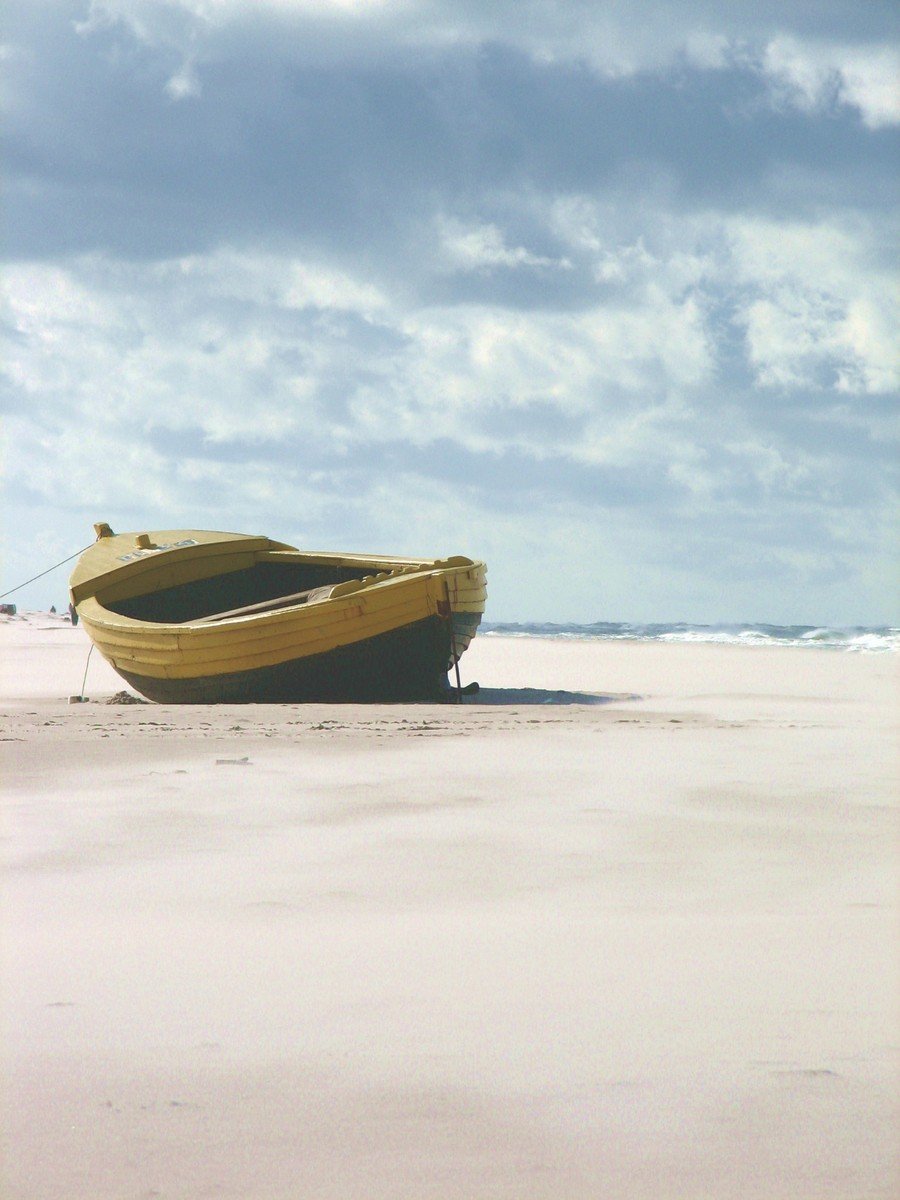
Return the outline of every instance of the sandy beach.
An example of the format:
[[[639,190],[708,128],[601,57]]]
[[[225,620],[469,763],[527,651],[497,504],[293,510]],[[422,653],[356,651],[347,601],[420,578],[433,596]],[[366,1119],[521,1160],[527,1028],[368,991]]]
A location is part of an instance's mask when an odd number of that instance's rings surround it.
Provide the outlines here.
[[[461,706],[162,706],[106,702],[125,686],[94,653],[81,705],[66,702],[81,690],[89,642],[62,618],[33,615],[0,623],[0,730],[4,792],[3,1006],[3,1195],[11,1200],[180,1198],[432,1200],[714,1200],[886,1200],[900,1194],[898,1077],[897,656],[797,649],[478,637],[463,661],[463,680],[480,680],[482,694]]]

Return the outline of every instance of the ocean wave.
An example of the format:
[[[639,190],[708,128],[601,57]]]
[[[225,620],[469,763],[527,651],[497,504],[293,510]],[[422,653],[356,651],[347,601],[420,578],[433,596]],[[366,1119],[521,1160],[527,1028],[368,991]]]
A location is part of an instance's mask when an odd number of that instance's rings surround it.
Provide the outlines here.
[[[900,629],[889,626],[833,627],[755,623],[703,625],[680,622],[647,624],[620,622],[597,622],[588,624],[558,623],[505,623],[483,622],[480,631],[486,635],[577,640],[652,641],[668,643],[695,643],[791,647],[859,652],[887,652],[900,650]]]
[[[838,627],[757,623],[722,624],[598,622],[585,624],[544,622],[528,623],[507,623],[484,621],[480,627],[479,635],[566,640],[597,640],[774,646],[837,650],[856,652],[900,652],[900,628],[891,626],[860,626]],[[0,623],[32,623],[37,620],[62,625],[70,625],[69,613],[21,611],[15,614],[0,615]]]

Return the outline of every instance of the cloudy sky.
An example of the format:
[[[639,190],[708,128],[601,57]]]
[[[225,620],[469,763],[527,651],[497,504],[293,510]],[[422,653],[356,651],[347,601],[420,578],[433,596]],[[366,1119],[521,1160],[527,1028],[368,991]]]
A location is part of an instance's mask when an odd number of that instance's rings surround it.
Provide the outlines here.
[[[3,449],[5,492],[1,591],[90,542],[95,519],[119,529],[206,528],[259,532],[308,548],[480,556],[489,561],[489,619],[897,623],[895,478],[898,365],[895,224],[899,106],[896,5],[875,0],[6,0],[3,27]],[[15,597],[22,607],[65,603],[65,570]]]

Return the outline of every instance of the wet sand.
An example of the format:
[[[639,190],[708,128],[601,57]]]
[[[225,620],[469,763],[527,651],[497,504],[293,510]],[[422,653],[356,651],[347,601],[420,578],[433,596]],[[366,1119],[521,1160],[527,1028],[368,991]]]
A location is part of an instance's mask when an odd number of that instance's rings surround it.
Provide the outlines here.
[[[65,703],[82,685],[88,639],[56,617],[0,623],[0,746],[4,786],[3,1012],[3,1195],[11,1200],[163,1197],[553,1200],[580,1198],[888,1198],[899,1194],[898,1119],[897,669],[894,656],[812,650],[478,638],[463,661],[463,680],[480,679],[482,695],[462,706],[165,706],[104,703],[124,686],[95,653],[89,662],[85,704]]]

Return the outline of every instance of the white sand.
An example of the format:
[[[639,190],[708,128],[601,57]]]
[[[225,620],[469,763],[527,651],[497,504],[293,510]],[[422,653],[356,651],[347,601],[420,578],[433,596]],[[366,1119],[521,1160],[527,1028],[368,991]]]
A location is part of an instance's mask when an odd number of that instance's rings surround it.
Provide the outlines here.
[[[59,618],[0,622],[5,875],[3,912],[4,1198],[393,1198],[397,1200],[573,1200],[580,1197],[847,1200],[898,1196],[898,922],[895,657],[822,651],[479,638],[464,659],[463,679],[480,678],[488,703],[451,707],[192,707],[101,704],[125,685],[94,654],[83,706],[64,703],[81,688],[88,641]]]

